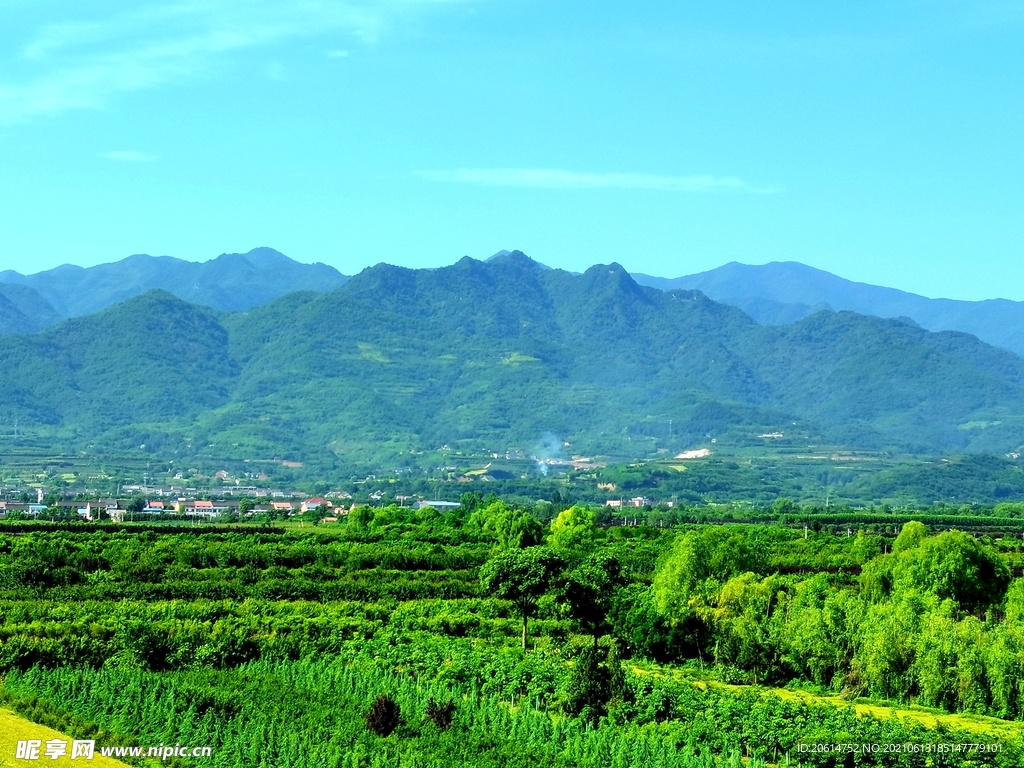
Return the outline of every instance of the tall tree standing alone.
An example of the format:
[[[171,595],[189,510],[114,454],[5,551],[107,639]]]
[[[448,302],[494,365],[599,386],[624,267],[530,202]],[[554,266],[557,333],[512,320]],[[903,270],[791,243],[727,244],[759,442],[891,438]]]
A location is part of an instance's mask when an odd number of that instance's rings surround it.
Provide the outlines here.
[[[529,617],[535,613],[538,600],[547,592],[563,565],[561,559],[547,547],[536,546],[523,549],[513,549],[502,551],[489,560],[481,570],[481,583],[485,592],[499,599],[512,601],[523,622],[522,637],[523,650],[527,647]]]

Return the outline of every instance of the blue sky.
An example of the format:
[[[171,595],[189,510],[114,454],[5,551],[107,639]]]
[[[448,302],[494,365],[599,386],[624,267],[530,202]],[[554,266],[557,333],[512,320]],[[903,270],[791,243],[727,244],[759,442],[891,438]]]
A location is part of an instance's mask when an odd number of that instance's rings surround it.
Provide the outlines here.
[[[300,261],[330,263],[348,275],[380,261],[421,268],[516,247],[549,265],[575,270],[616,260],[631,270],[670,277],[710,269],[730,261],[797,260],[853,279],[951,298],[1024,297],[1024,2],[627,3],[517,0],[307,0],[186,0],[146,3],[5,0],[0,27],[0,268],[32,272],[69,262],[88,266],[142,252],[198,260],[266,244]]]

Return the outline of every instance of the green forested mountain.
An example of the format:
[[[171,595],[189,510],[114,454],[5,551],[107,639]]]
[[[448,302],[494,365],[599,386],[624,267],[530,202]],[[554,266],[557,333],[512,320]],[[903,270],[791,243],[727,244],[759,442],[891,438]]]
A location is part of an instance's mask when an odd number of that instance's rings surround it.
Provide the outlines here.
[[[672,279],[633,274],[641,284],[665,290],[680,289],[699,290],[714,299],[740,308],[762,324],[780,324],[793,322],[823,309],[854,311],[863,314],[889,318],[908,317],[929,330],[957,330],[973,334],[993,345],[1024,355],[1024,303],[1002,299],[971,301],[929,298],[896,289],[855,282],[797,262],[774,262],[763,265],[748,265],[733,262],[709,271]]]
[[[31,333],[59,321],[61,317],[35,290],[28,286],[0,282],[0,336],[13,333]]]
[[[581,275],[546,269],[516,251],[484,263],[468,258],[440,270],[412,270],[378,264],[329,293],[296,293],[242,313],[219,315],[157,291],[33,335],[0,339],[0,391],[8,413],[26,429],[48,430],[94,448],[144,445],[165,456],[211,451],[225,458],[286,458],[309,461],[376,462],[446,445],[477,451],[532,450],[548,434],[571,444],[568,452],[630,457],[677,451],[716,441],[720,450],[763,443],[770,432],[802,445],[837,445],[935,454],[956,451],[1011,451],[1024,443],[1024,360],[958,332],[931,333],[908,321],[823,312],[784,327],[762,327],[740,311],[693,291],[661,291],[639,285],[617,264],[596,266]]]
[[[229,386],[238,368],[227,356],[227,333],[214,312],[186,303],[163,291],[154,291],[91,316],[66,321],[34,335],[0,338],[0,399],[19,415],[22,425],[48,424],[86,440],[113,428],[138,423],[188,417],[229,402]]]
[[[116,262],[85,268],[69,264],[27,276],[11,271],[0,272],[0,333],[22,333],[46,327],[60,319],[93,313],[151,290],[165,290],[184,300],[223,311],[240,311],[269,302],[288,292],[303,290],[326,291],[344,284],[348,278],[325,264],[301,264],[270,248],[257,248],[245,253],[224,254],[207,262],[197,263],[165,256],[134,255]],[[6,328],[3,296],[14,296],[17,291],[34,293],[35,301],[22,300],[17,306],[28,321],[20,327]]]

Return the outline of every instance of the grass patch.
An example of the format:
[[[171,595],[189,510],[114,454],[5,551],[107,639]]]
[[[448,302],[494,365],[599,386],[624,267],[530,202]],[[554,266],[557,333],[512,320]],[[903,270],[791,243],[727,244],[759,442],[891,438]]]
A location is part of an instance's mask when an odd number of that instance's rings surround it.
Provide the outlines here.
[[[958,425],[958,430],[962,431],[979,430],[983,430],[990,427],[1000,425],[1003,421],[971,421]]]
[[[62,739],[69,742],[68,749],[69,754],[71,737],[54,730],[27,720],[8,710],[0,709],[0,768],[13,768],[18,765],[32,765],[35,761],[16,760],[17,742],[23,740],[39,740],[43,742],[43,750],[47,740]],[[72,761],[68,755],[52,760],[40,750],[40,764],[51,766],[74,766],[87,765],[93,768],[126,768],[126,764],[100,755],[98,749],[98,743],[96,753],[92,760],[84,761],[80,759]]]
[[[513,365],[531,362],[539,362],[539,358],[534,357],[517,352],[513,352],[505,358],[502,358],[502,362],[507,365]]]
[[[665,677],[679,681],[688,681],[700,690],[715,688],[732,691],[737,693],[748,692],[777,697],[785,701],[813,705],[826,705],[843,708],[853,708],[858,715],[871,716],[877,719],[897,718],[918,723],[929,729],[954,729],[972,732],[996,741],[1004,741],[1018,744],[1024,741],[1024,723],[980,715],[947,713],[936,710],[861,699],[851,701],[835,695],[821,695],[802,690],[761,686],[728,684],[716,680],[696,677],[688,670],[677,670],[651,663],[629,665],[635,674]]]
[[[391,362],[383,353],[372,345],[360,342],[357,346],[362,357],[372,362],[383,364],[387,364]]]

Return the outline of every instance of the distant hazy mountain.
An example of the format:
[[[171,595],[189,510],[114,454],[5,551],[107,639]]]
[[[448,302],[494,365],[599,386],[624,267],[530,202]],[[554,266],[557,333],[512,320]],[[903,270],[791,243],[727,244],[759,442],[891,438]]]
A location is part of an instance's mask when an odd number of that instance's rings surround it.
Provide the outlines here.
[[[0,418],[17,418],[21,430],[62,436],[66,443],[101,450],[140,447],[160,455],[376,463],[445,445],[473,451],[529,450],[548,432],[571,444],[570,452],[642,457],[708,444],[712,436],[721,450],[782,440],[793,446],[836,445],[928,453],[1017,450],[1024,442],[1024,360],[963,333],[926,331],[912,322],[863,316],[850,312],[820,313],[786,326],[760,326],[738,309],[712,301],[698,291],[660,291],[639,285],[617,264],[595,266],[580,275],[544,268],[517,251],[482,262],[466,258],[449,267],[421,271],[378,264],[328,294],[297,292],[242,313],[223,315],[160,292],[150,292],[91,316],[66,321],[36,334],[0,338]]]
[[[973,302],[944,299],[932,299],[899,290],[850,281],[796,262],[775,262],[758,267],[732,262],[714,270],[672,279],[659,278],[637,273],[632,276],[640,283],[664,290],[679,288],[700,290],[711,298],[740,308],[760,323],[774,325],[793,322],[823,309],[849,310],[863,314],[890,318],[907,317],[931,331],[956,330],[970,333],[989,343],[1024,356],[1024,303],[1000,299]]]
[[[153,289],[164,290],[186,301],[224,311],[242,311],[268,302],[288,292],[304,290],[323,292],[339,287],[348,279],[332,267],[322,264],[301,264],[270,248],[257,248],[245,254],[227,254],[203,263],[190,262],[170,257],[132,256],[117,262],[86,268],[68,265],[26,276],[12,271],[0,272],[0,292],[5,292],[11,285],[34,289],[42,298],[39,314],[33,314],[33,306],[18,305],[21,311],[35,328],[46,327],[58,317],[75,317],[95,312]],[[0,332],[25,332],[5,330],[0,325]],[[0,304],[0,319],[4,316]]]
[[[45,327],[61,319],[59,314],[33,289],[25,285],[9,284],[0,283],[0,335],[15,333],[30,333]]]

